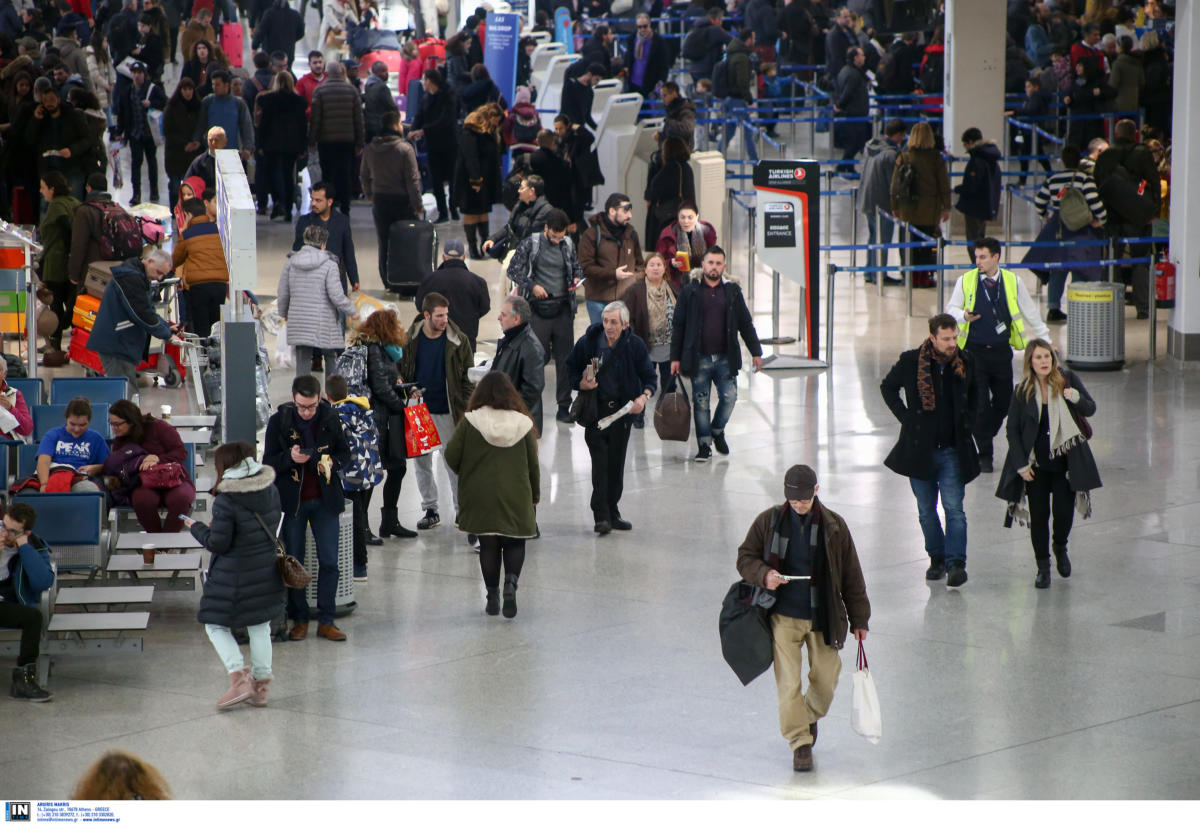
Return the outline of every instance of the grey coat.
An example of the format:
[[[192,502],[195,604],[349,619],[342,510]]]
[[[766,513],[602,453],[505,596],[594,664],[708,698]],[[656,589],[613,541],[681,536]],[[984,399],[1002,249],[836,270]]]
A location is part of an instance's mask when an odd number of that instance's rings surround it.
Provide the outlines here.
[[[260,472],[247,478],[223,480],[214,490],[211,524],[194,523],[190,532],[212,555],[197,618],[202,623],[235,628],[258,624],[283,616],[284,587],[275,565],[276,550],[272,538],[254,516],[256,512],[271,531],[275,529],[281,517],[280,497],[274,483],[276,472],[269,466],[264,466]]]
[[[337,260],[329,252],[305,245],[290,257],[285,265],[278,289],[279,312],[287,321],[288,343],[293,346],[300,345],[326,349],[342,349],[346,344],[338,312],[348,316],[353,315],[358,311],[342,288]]]
[[[864,150],[865,159],[859,196],[861,212],[873,220],[877,208],[881,208],[887,212],[891,212],[890,186],[900,148],[882,135],[869,141]]]

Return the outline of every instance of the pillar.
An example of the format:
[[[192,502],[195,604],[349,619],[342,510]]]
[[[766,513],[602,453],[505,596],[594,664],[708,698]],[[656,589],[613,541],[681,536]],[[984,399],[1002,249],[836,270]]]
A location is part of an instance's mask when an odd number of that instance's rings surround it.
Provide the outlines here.
[[[1008,153],[1003,144],[1004,106],[1004,80],[1006,33],[1006,4],[995,0],[947,0],[945,13],[944,140],[947,147],[955,157],[964,155],[960,140],[962,132],[971,127],[979,127],[986,139],[994,140]]]
[[[1170,230],[1170,257],[1176,264],[1176,304],[1168,319],[1168,355],[1180,360],[1200,361],[1200,233],[1195,232],[1200,218],[1200,156],[1185,147],[1196,147],[1200,138],[1200,106],[1192,92],[1200,93],[1200,50],[1184,45],[1200,43],[1200,5],[1196,1],[1176,4],[1176,18],[1172,140],[1176,150],[1172,152]]]

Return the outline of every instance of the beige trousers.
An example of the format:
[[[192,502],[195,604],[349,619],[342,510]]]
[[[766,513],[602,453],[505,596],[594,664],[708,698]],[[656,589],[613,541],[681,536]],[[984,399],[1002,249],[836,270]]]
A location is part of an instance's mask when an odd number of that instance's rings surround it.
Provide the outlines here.
[[[794,750],[806,744],[813,744],[809,725],[825,716],[832,702],[841,668],[841,661],[838,649],[826,645],[821,634],[812,631],[812,621],[772,614],[774,669],[778,695],[780,729],[783,736]],[[802,652],[806,646],[809,658],[808,691],[802,691]]]

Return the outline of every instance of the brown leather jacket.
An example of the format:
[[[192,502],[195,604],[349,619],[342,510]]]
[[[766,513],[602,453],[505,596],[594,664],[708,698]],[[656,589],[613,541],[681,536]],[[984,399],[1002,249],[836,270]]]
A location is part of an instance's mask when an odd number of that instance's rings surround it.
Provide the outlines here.
[[[626,265],[631,273],[642,274],[644,263],[639,238],[631,223],[627,224],[620,240],[610,231],[605,217],[606,213],[601,212],[590,218],[588,227],[581,237],[578,246],[578,257],[586,279],[584,284],[586,300],[609,302],[617,300],[631,281],[618,281],[615,270]]]

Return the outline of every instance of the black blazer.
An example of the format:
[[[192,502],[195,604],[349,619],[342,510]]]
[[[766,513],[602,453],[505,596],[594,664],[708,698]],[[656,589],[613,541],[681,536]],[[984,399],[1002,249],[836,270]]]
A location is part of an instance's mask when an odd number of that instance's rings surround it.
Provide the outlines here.
[[[1041,400],[1037,391],[1026,400],[1020,392],[1014,392],[1007,419],[1006,429],[1009,449],[996,491],[996,496],[1010,502],[1020,500],[1024,490],[1025,482],[1017,472],[1028,464],[1038,435],[1041,410]],[[1066,452],[1068,482],[1072,491],[1085,491],[1101,487],[1099,474],[1089,445],[1085,440]],[[1097,405],[1075,373],[1059,367],[1070,386],[1079,392],[1080,400],[1076,403],[1067,403],[1078,414],[1089,418],[1096,413]]]
[[[701,311],[703,279],[685,284],[675,309],[671,347],[671,361],[680,361],[682,374],[693,378],[698,372],[702,320]],[[726,304],[726,358],[731,374],[735,374],[742,366],[742,358],[738,338],[739,332],[752,355],[761,357],[762,351],[753,322],[752,316],[746,304],[739,286],[734,282],[724,281]]]
[[[899,475],[930,481],[934,475],[932,458],[937,442],[937,412],[923,412],[918,402],[917,373],[919,348],[902,353],[879,387],[884,400],[901,425],[900,437],[883,464]],[[956,428],[955,432],[961,479],[964,485],[978,476],[980,470],[978,456],[972,433],[978,403],[974,360],[970,352],[959,349],[965,367],[963,379],[954,380],[954,391],[951,401],[954,405]],[[905,399],[899,398],[902,389]]]

